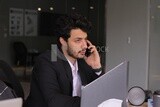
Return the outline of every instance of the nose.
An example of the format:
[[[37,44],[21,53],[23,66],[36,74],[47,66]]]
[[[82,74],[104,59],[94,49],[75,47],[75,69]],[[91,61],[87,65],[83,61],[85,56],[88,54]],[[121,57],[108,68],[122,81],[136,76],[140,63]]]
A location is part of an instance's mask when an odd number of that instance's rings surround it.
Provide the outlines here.
[[[82,44],[82,48],[85,49],[87,49],[87,41],[85,39]]]

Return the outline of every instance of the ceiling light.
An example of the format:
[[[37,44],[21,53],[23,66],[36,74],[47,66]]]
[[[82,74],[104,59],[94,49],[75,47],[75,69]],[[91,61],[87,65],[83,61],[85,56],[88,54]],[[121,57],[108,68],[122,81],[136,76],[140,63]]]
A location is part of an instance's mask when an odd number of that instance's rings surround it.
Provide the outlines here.
[[[73,7],[72,6],[72,10],[75,10],[77,8]]]
[[[53,11],[53,7],[50,7],[50,10]]]
[[[40,7],[36,10],[41,11],[41,8]]]
[[[95,8],[92,6],[90,6],[90,9],[93,10]]]

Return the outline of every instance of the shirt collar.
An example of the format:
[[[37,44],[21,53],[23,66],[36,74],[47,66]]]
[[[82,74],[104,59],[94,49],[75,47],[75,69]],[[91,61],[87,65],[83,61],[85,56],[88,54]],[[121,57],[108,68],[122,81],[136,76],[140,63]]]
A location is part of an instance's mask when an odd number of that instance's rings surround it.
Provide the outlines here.
[[[79,71],[78,70],[78,63],[76,59],[74,66],[67,58],[67,60],[73,72],[73,70]]]

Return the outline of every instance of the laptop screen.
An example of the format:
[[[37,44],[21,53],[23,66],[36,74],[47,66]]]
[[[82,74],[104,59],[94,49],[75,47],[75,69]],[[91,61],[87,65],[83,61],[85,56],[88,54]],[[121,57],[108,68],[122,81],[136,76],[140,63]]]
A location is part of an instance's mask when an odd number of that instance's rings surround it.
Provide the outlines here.
[[[2,100],[0,102],[0,107],[22,107],[22,98],[16,98],[12,99]]]
[[[116,98],[114,99],[119,99],[124,101],[124,106],[122,107],[126,107],[126,99],[128,90],[127,85],[127,70],[128,70],[127,66],[127,62],[123,62],[111,70],[106,72],[106,73],[94,81],[82,88],[81,103],[81,107],[96,107],[103,102],[109,99]]]

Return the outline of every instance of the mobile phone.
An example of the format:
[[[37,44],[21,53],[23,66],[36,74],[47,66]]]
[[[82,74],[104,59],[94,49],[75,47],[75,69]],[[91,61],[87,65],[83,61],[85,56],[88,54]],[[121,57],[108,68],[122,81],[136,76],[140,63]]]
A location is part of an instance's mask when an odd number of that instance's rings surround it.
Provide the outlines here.
[[[87,48],[86,51],[85,56],[88,57],[91,55],[91,50]]]
[[[85,56],[88,57],[91,55],[91,49],[88,49],[87,47],[86,51]],[[89,46],[89,44],[86,45]]]

